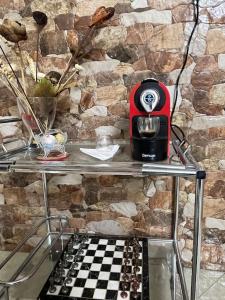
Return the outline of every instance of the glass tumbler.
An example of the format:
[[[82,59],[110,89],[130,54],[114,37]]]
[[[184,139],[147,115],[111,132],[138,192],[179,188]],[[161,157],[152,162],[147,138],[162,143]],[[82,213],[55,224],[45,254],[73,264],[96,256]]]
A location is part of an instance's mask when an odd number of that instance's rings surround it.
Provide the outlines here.
[[[157,135],[158,132],[160,127],[160,117],[152,117],[148,116],[150,117],[139,117],[137,121],[137,125],[139,133],[141,137],[146,137],[151,138]]]

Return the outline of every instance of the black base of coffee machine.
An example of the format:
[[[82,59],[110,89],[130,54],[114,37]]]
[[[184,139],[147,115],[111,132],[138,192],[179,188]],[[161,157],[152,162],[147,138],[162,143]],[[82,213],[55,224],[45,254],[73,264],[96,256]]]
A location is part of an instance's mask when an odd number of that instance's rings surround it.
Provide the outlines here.
[[[141,161],[150,161],[152,162],[157,161],[161,161],[167,159],[168,149],[167,150],[168,144],[168,139],[164,138],[160,139],[155,139],[151,140],[143,138],[137,138],[133,137],[131,141],[132,149],[132,153],[133,159]]]

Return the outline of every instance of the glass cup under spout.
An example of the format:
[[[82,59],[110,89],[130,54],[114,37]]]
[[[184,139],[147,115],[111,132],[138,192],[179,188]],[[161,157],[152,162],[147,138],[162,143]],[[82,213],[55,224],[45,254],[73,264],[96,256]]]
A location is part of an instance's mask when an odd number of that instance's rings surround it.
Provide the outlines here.
[[[152,138],[157,135],[158,131],[159,133],[160,123],[160,117],[153,117],[149,116],[147,117],[139,117],[137,121],[137,125],[139,133],[141,137]]]

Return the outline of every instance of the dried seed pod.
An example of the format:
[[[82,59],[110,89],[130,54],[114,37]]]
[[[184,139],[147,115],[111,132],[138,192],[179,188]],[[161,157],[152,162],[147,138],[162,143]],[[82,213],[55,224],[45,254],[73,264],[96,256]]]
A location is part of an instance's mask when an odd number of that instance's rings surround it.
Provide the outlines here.
[[[36,74],[35,79],[37,82],[38,71],[38,67],[39,53],[38,49],[39,49],[40,38],[40,34],[42,30],[46,25],[48,20],[47,15],[42,12],[38,11],[34,11],[32,15],[37,25],[37,40],[36,49],[37,53],[36,58]]]
[[[114,15],[115,11],[116,10],[112,7],[105,8],[107,7],[104,6],[102,6],[98,8],[97,9],[93,15],[92,15],[91,19],[91,23],[89,27],[92,27],[101,24],[107,20],[108,20]]]
[[[5,19],[0,27],[0,34],[8,41],[16,43],[23,40],[27,40],[27,36],[26,29],[25,25],[22,24],[17,21],[14,21],[9,19]]]
[[[55,71],[51,71],[47,73],[45,77],[49,80],[50,80],[53,85],[56,85],[59,81],[61,77],[61,74]]]
[[[38,26],[39,25],[41,27],[43,27],[47,25],[48,18],[46,14],[42,12],[38,11],[34,11],[32,15],[34,19]]]

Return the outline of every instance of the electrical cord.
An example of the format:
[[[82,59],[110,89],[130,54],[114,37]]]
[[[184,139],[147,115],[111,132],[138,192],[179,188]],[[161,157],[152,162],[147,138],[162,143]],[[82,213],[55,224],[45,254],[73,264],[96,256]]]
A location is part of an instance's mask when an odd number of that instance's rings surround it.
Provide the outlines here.
[[[173,106],[171,114],[171,125],[172,123],[173,115],[176,107],[178,95],[178,89],[181,76],[182,75],[187,63],[189,53],[191,41],[192,41],[193,35],[198,24],[199,14],[199,0],[196,0],[196,6],[195,4],[195,0],[194,1],[193,3],[194,7],[195,14],[196,16],[195,23],[189,38],[187,44],[184,56],[184,60],[183,65],[178,75],[175,85],[174,97]]]
[[[186,140],[185,134],[184,132],[178,125],[172,124],[171,127],[171,129],[175,137],[181,142],[184,142],[182,141]],[[178,130],[179,132],[179,133],[177,132]],[[181,134],[181,138],[180,136]]]
[[[195,0],[193,0],[192,5],[193,3],[194,13],[194,20],[198,19],[197,18],[196,5]]]
[[[181,76],[182,75],[187,63],[190,47],[191,42],[195,31],[199,21],[199,0],[193,0],[195,22],[189,38],[187,44],[184,55],[184,59],[182,67],[179,73],[175,84],[173,101],[173,105],[170,118],[171,130],[173,133],[179,140],[181,142],[185,139],[185,135],[182,129],[178,126],[174,124],[172,124],[174,114],[177,102],[178,97],[179,85],[180,80]],[[175,128],[180,131],[180,132],[182,136],[182,141],[180,138],[177,133],[176,134]]]

